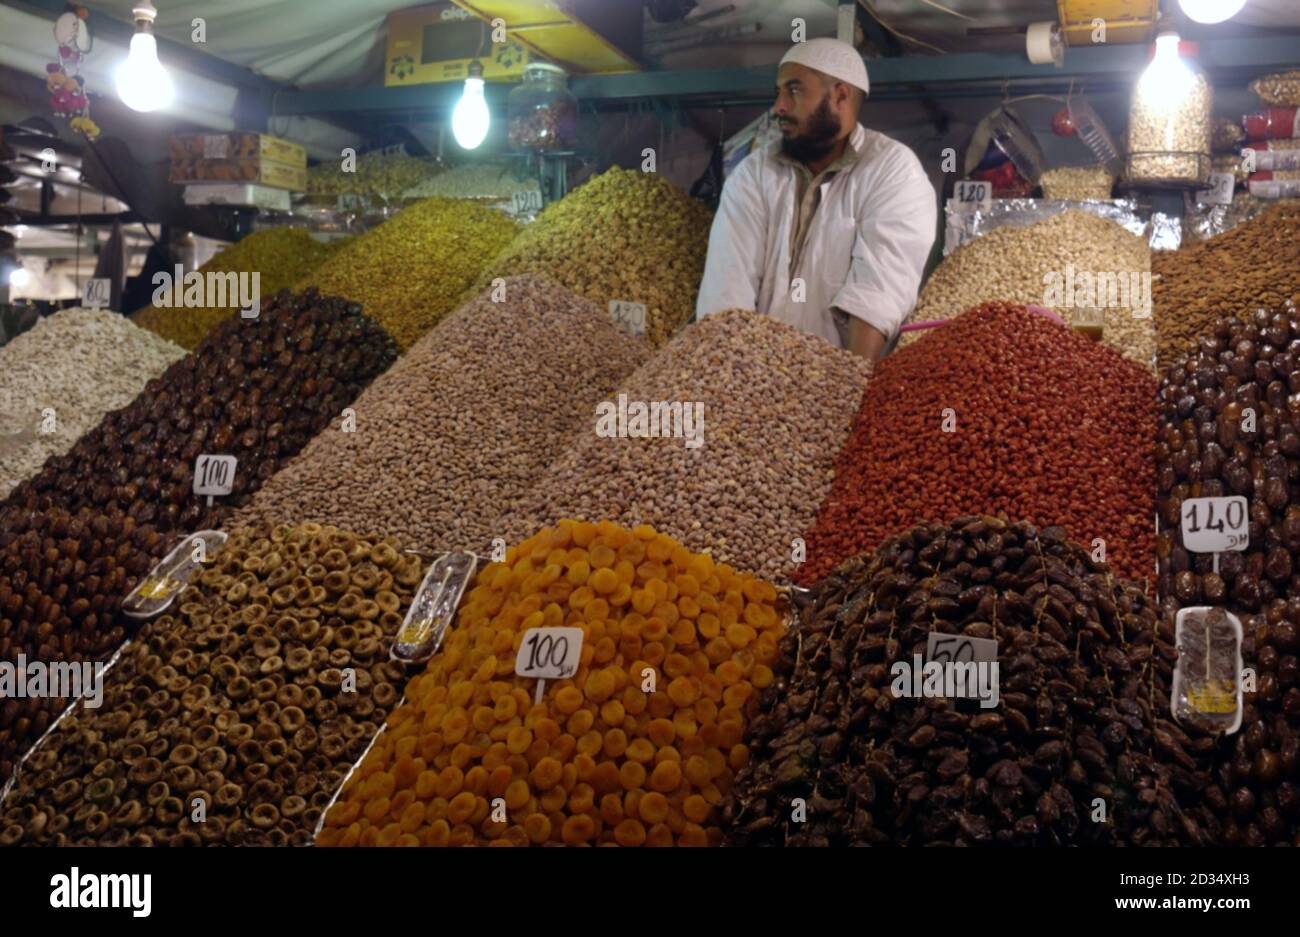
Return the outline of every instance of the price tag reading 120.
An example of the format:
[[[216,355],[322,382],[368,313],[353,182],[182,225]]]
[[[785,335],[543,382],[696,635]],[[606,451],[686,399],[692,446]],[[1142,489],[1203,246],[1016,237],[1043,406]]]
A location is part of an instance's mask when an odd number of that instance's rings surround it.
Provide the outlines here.
[[[1185,548],[1193,552],[1208,553],[1245,550],[1249,544],[1247,499],[1242,496],[1195,498],[1183,501],[1181,512],[1181,531]]]

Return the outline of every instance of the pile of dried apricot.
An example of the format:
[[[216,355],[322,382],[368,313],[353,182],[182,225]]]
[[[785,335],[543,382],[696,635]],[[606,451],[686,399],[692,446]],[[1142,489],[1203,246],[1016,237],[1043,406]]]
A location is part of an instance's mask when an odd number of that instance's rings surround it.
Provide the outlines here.
[[[695,553],[646,525],[630,530],[609,522],[583,523],[565,520],[510,549],[505,562],[485,566],[463,602],[456,625],[425,672],[409,683],[406,697],[327,815],[317,845],[616,844],[628,846],[718,844],[722,836],[713,811],[750,754],[741,739],[760,690],[769,686],[783,624],[774,586]],[[515,660],[526,630],[551,626],[579,627],[584,633],[579,666],[572,679],[547,681],[541,701],[534,704],[535,680],[515,676]]]

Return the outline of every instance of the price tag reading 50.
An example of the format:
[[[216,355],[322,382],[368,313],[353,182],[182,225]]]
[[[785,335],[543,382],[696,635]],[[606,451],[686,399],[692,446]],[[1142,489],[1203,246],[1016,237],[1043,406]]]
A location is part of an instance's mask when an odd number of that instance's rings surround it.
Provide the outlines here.
[[[1181,510],[1181,531],[1185,548],[1193,552],[1208,553],[1245,550],[1249,544],[1247,499],[1243,496],[1189,498],[1183,502]]]
[[[515,671],[517,675],[528,678],[551,679],[567,679],[576,674],[579,665],[583,640],[583,630],[576,627],[541,627],[528,629],[524,634],[515,662]]]

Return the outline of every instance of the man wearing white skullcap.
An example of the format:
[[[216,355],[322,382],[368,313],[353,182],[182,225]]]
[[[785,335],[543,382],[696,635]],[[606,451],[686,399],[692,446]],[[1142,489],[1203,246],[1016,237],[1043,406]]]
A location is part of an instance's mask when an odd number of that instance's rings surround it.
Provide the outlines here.
[[[711,234],[707,262],[696,311],[699,318],[732,308],[754,309],[869,358],[878,358],[912,310],[938,224],[935,192],[914,154],[904,145],[857,123],[857,115],[870,87],[866,66],[852,45],[833,39],[815,39],[796,44],[783,58],[778,71],[774,114],[782,128],[783,140],[749,154],[726,181]]]

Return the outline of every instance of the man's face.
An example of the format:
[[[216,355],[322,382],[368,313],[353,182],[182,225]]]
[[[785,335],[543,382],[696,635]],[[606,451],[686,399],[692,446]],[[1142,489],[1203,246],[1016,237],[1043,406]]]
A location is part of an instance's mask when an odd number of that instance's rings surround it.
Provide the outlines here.
[[[777,118],[783,134],[783,152],[791,158],[805,162],[823,157],[833,149],[842,132],[843,124],[832,103],[831,82],[823,75],[802,65],[787,62],[778,72],[776,101],[773,111]]]

